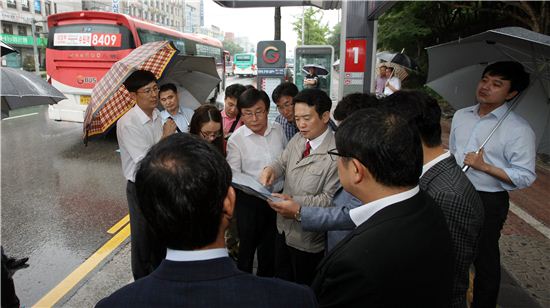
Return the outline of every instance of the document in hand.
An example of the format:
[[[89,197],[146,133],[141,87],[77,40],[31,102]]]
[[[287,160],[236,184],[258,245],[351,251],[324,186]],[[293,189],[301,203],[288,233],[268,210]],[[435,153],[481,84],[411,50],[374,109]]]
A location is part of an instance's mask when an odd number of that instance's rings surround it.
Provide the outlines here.
[[[248,194],[256,197],[266,201],[269,200],[275,202],[284,201],[282,199],[272,196],[270,191],[260,183],[250,176],[242,173],[233,172],[232,185],[233,187],[242,191]]]

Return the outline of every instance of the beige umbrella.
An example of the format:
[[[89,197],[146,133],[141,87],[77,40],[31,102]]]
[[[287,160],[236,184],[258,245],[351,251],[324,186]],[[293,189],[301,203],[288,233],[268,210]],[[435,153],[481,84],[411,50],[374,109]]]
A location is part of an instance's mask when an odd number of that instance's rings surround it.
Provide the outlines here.
[[[390,67],[394,68],[394,70],[393,74],[399,78],[402,81],[408,77],[408,74],[405,68],[402,66],[398,64],[390,62],[381,62],[377,64],[377,73],[379,72],[379,68],[382,66]]]

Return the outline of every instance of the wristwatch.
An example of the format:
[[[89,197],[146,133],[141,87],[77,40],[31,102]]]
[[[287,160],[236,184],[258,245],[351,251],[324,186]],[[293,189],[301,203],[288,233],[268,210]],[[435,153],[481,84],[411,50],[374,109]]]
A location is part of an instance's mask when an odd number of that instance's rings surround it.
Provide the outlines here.
[[[295,212],[294,218],[296,221],[301,222],[301,205],[296,213]]]

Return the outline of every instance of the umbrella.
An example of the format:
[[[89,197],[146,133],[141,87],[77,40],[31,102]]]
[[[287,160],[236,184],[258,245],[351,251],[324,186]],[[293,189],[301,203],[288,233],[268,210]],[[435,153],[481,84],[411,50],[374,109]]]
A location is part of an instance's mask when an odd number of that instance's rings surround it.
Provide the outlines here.
[[[393,75],[398,77],[401,81],[405,80],[408,76],[408,73],[404,67],[398,64],[393,63],[389,62],[381,62],[377,64],[377,73],[379,72],[379,68],[382,66],[390,67],[394,68]]]
[[[315,64],[307,64],[303,66],[303,70],[307,73],[309,74],[309,70],[310,68],[314,68],[315,70],[315,74],[319,76],[325,76],[329,74],[328,70],[323,66]]]
[[[429,59],[429,71],[427,85],[436,91],[452,105],[457,109],[466,107],[475,103],[475,91],[483,70],[489,63],[500,61],[519,61],[531,75],[531,82],[528,88],[519,96],[514,105],[514,111],[528,121],[536,135],[538,152],[550,154],[550,148],[550,78],[550,36],[544,35],[517,27],[508,27],[491,30],[452,42],[427,48]]]
[[[14,109],[46,104],[53,104],[67,98],[63,94],[37,75],[33,73],[22,70],[6,67],[0,67],[1,77],[1,85],[0,90],[2,114],[7,115],[9,111]]]
[[[18,53],[18,51],[12,47],[8,45],[1,41],[0,42],[0,55],[3,56],[7,55],[7,54],[15,52],[16,53]]]
[[[385,51],[377,53],[377,58],[384,61],[394,63],[399,65],[407,69],[413,70],[417,70],[418,66],[416,62],[411,58],[405,54],[401,52],[402,53],[392,53]]]
[[[168,64],[178,52],[178,51],[170,41],[159,41],[145,44],[135,49],[127,56],[114,64],[111,68],[92,90],[91,100],[86,110],[83,126],[84,132],[84,141],[86,144],[88,136],[93,136],[100,135],[107,132],[120,117],[133,107],[135,103],[131,98],[129,93],[122,84],[131,73],[138,70],[146,70],[150,71],[156,75],[157,79],[160,78]]]
[[[189,56],[177,55],[172,61],[170,65],[165,71],[163,77],[159,80],[159,84],[173,83],[179,87],[183,87],[185,89],[199,102],[205,102],[212,90],[218,85],[221,80],[216,69],[216,63],[213,57]]]

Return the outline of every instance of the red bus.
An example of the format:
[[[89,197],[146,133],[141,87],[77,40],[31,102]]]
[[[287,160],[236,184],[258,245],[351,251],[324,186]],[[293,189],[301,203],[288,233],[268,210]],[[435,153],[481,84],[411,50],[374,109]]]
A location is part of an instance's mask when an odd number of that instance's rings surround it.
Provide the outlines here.
[[[179,49],[181,54],[190,55],[210,56],[215,58],[219,75],[222,80],[221,84],[211,95],[210,99],[215,100],[218,93],[225,88],[225,60],[223,46],[219,40],[204,35],[184,33],[156,25],[122,14],[93,11],[79,11],[49,15],[48,20],[49,34],[46,52],[46,68],[49,82],[69,98],[49,107],[49,119],[83,122],[85,110],[90,100],[91,90],[110,68],[113,64],[127,55],[135,48],[143,44],[154,41],[169,40]]]

